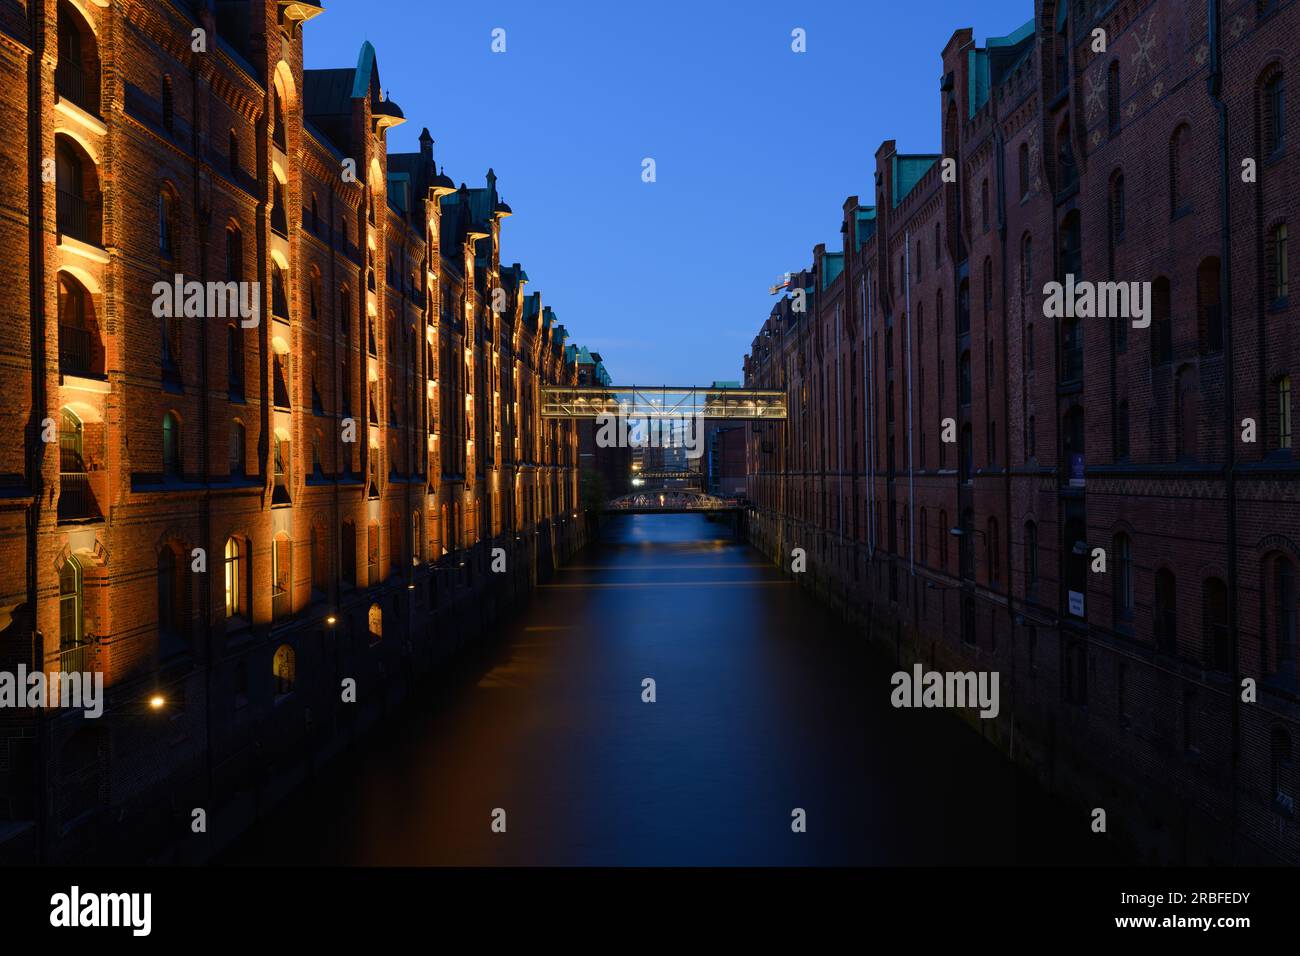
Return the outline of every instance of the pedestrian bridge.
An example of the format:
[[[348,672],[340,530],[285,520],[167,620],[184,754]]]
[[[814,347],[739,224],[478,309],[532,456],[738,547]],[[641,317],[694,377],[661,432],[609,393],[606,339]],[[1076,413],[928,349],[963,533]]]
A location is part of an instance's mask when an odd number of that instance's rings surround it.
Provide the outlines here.
[[[787,417],[786,393],[782,390],[752,389],[723,387],[562,386],[542,386],[542,417],[576,419],[607,415],[641,419],[692,418],[746,420],[781,420]]]
[[[725,513],[743,511],[743,506],[739,501],[710,495],[698,491],[684,490],[662,490],[631,493],[609,501],[604,510],[608,513],[633,514],[690,513],[700,512]]]

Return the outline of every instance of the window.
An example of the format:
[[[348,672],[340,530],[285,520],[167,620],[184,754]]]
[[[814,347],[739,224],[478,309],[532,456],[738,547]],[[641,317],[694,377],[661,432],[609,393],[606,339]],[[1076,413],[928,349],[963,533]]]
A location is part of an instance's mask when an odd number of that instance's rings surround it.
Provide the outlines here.
[[[227,539],[224,551],[225,616],[229,619],[243,612],[242,584],[244,570],[242,563],[241,546],[238,540],[233,537]]]
[[[1285,222],[1274,226],[1270,231],[1267,244],[1266,265],[1267,273],[1265,286],[1268,291],[1271,306],[1277,307],[1284,303],[1289,293],[1288,240],[1288,230]]]
[[[1218,671],[1227,672],[1231,669],[1231,650],[1228,617],[1227,586],[1221,578],[1210,577],[1203,584],[1203,641],[1206,666]]]
[[[66,656],[67,652],[75,649],[82,643],[84,630],[83,585],[83,570],[77,558],[69,557],[64,563],[59,575],[60,613],[60,650],[66,654],[60,670],[69,671],[86,669],[83,667],[71,667]]]
[[[1156,572],[1153,614],[1153,632],[1157,648],[1164,653],[1173,654],[1177,653],[1176,611],[1177,601],[1175,577],[1169,569],[1163,568]]]
[[[294,649],[288,645],[281,645],[276,651],[273,658],[273,674],[275,681],[275,692],[277,697],[286,695],[293,692],[296,678],[296,659]]]
[[[383,619],[382,610],[378,603],[370,605],[368,613],[368,630],[372,644],[379,642],[382,638],[382,627]]]
[[[1261,121],[1261,139],[1264,157],[1270,158],[1278,153],[1284,148],[1285,132],[1285,87],[1283,74],[1277,70],[1263,85],[1260,117]]]
[[[1115,575],[1114,610],[1117,622],[1131,620],[1134,607],[1134,571],[1131,539],[1124,532],[1115,535],[1114,544]]]
[[[920,552],[919,556],[920,562],[924,565],[928,565],[928,522],[927,509],[923,507],[920,510],[919,522],[920,528]]]
[[[1121,103],[1120,70],[1119,61],[1115,60],[1109,65],[1106,90],[1107,104],[1108,131],[1113,135],[1119,132],[1121,121]]]
[[[176,554],[170,546],[164,545],[159,555],[157,569],[158,626],[160,650],[174,649],[185,640],[188,630],[188,612],[185,606],[184,577],[181,571],[182,566],[177,560]]]
[[[226,342],[227,360],[228,393],[231,400],[242,401],[244,394],[244,368],[243,337],[241,328],[235,323],[227,326]]]
[[[164,477],[176,477],[180,475],[182,469],[179,420],[174,412],[168,412],[163,416],[162,427],[162,464]]]
[[[1275,415],[1277,423],[1276,434],[1277,446],[1278,450],[1289,450],[1292,446],[1291,410],[1292,406],[1292,395],[1291,380],[1289,376],[1282,376],[1277,381],[1275,388]]]
[[[1275,559],[1273,576],[1275,623],[1275,637],[1277,666],[1274,670],[1290,682],[1296,678],[1296,595],[1294,566],[1289,559],[1280,556]]]
[[[1169,144],[1169,193],[1171,216],[1177,216],[1187,211],[1190,205],[1190,195],[1188,191],[1188,179],[1187,175],[1190,170],[1190,127],[1186,124],[1182,124],[1174,131]]]
[[[246,428],[239,420],[232,421],[229,437],[229,474],[233,477],[243,477],[246,472]]]
[[[329,570],[329,556],[327,534],[324,528],[313,525],[310,532],[310,576],[312,593],[317,596],[324,594],[327,589]]]
[[[159,192],[157,200],[158,228],[158,247],[160,258],[169,262],[174,259],[175,244],[174,240],[175,202],[172,194],[169,189],[164,188]]]
[[[1062,330],[1061,383],[1079,382],[1082,378],[1084,354],[1083,331],[1081,319],[1068,318],[1063,321]]]

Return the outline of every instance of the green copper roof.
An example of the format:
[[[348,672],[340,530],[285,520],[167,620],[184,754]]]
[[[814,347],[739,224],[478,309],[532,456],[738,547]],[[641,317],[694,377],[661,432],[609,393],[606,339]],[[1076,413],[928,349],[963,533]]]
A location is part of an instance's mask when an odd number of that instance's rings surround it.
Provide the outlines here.
[[[988,38],[983,49],[970,50],[968,54],[969,74],[968,94],[969,104],[969,115],[973,116],[989,99],[992,86],[1004,76],[1008,63],[1019,59],[1015,49],[1034,36],[1034,22],[1032,18],[1012,33],[1005,36]],[[993,66],[995,57],[1001,66],[996,75]],[[1060,10],[1065,11],[1066,4],[1062,2]]]
[[[893,192],[892,202],[895,209],[924,176],[940,157],[936,155],[904,155],[896,154],[892,157],[893,169]]]
[[[877,224],[875,207],[860,207],[856,210],[855,221],[856,243],[855,251],[860,250],[874,234]]]
[[[840,253],[827,253],[823,255],[822,288],[824,291],[842,273],[844,266],[844,254]]]
[[[372,72],[375,68],[376,50],[368,40],[363,42],[360,52],[354,78],[352,93],[352,98],[362,98],[368,96]]]

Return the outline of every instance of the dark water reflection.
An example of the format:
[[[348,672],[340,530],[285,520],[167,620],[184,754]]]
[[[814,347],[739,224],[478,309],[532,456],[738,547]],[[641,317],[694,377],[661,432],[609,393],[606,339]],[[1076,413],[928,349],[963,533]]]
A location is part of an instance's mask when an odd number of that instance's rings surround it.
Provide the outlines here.
[[[1100,850],[1083,813],[1056,805],[949,713],[889,707],[889,665],[866,651],[861,640],[783,578],[754,550],[729,540],[725,528],[696,515],[622,517],[545,588],[499,638],[459,663],[429,697],[392,720],[301,791],[222,858],[231,863],[648,865],[763,864],[1081,863]],[[507,833],[491,833],[490,814],[497,807],[507,810]],[[807,812],[807,833],[791,833],[791,810]],[[644,677],[657,682],[657,703],[641,702]]]

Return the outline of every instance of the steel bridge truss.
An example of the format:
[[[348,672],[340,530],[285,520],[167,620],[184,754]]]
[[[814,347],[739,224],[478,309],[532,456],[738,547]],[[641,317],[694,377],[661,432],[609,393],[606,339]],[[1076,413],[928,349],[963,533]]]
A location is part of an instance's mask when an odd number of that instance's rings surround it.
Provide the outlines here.
[[[641,419],[697,418],[732,420],[780,420],[788,417],[785,391],[711,387],[569,386],[543,386],[541,415],[550,418],[584,419],[607,415]]]

